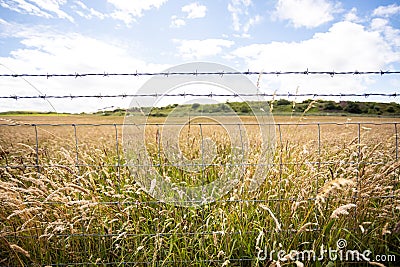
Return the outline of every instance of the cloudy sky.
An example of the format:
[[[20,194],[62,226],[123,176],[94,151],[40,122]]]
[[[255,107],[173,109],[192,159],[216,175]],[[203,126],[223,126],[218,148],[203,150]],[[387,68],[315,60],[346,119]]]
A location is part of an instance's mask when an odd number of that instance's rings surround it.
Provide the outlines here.
[[[400,70],[400,5],[398,1],[346,0],[339,1],[323,0],[209,0],[187,1],[165,0],[106,0],[88,1],[66,0],[0,0],[0,73],[36,73],[147,72],[157,72],[179,64],[197,61],[221,63],[241,71],[306,71],[356,71]],[[260,91],[268,93],[296,93],[364,93],[369,92],[392,93],[400,91],[400,75],[345,76],[265,75],[260,80]],[[42,78],[10,78],[0,77],[0,95],[57,95],[134,93],[150,77]],[[130,99],[94,100],[83,99],[69,100],[51,100],[52,106],[45,100],[0,100],[0,110],[51,110],[75,112],[96,110],[111,106],[126,107]],[[371,100],[399,102],[399,98],[371,98]],[[258,77],[250,77],[255,83]]]

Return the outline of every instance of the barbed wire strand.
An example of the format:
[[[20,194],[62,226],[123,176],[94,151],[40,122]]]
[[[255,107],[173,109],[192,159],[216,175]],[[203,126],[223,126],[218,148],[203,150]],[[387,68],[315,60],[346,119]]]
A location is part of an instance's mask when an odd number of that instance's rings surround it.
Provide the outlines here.
[[[356,70],[352,71],[337,71],[333,70],[327,71],[310,71],[308,68],[304,71],[249,71],[251,70],[243,71],[233,71],[229,72],[221,71],[202,71],[194,70],[196,71],[176,72],[139,72],[136,70],[135,72],[117,73],[100,72],[88,73],[80,73],[76,72],[72,73],[26,73],[22,74],[12,73],[13,74],[6,73],[0,74],[0,77],[43,77],[47,78],[60,77],[71,77],[75,78],[84,77],[99,76],[103,77],[120,76],[163,76],[167,77],[172,76],[188,75],[192,76],[213,75],[223,76],[228,75],[298,75],[328,75],[332,76],[339,75],[377,75],[396,74],[400,74],[400,70],[391,70],[383,71],[385,70],[371,71],[360,71]]]
[[[114,94],[102,94],[72,95],[26,95],[16,95],[0,96],[0,99],[11,99],[15,100],[30,99],[72,99],[70,100],[81,98],[95,98],[99,99],[106,98],[116,98],[139,97],[156,97],[154,98],[163,97],[206,97],[210,98],[217,97],[232,97],[234,98],[243,97],[309,97],[313,98],[320,97],[362,97],[366,98],[371,97],[391,97],[395,98],[399,96],[400,93],[396,92],[392,93],[374,93],[376,92],[368,93],[263,93],[231,93],[227,94],[215,93],[200,94],[196,93],[172,93],[162,94],[158,93],[136,94],[128,94],[124,93]]]

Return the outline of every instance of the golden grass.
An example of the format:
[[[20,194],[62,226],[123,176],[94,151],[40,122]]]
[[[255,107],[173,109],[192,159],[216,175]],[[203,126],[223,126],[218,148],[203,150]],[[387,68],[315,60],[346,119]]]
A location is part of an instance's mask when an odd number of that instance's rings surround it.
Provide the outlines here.
[[[399,254],[400,211],[399,162],[395,157],[396,150],[394,125],[362,125],[358,139],[358,125],[326,125],[322,123],[333,121],[343,123],[350,121],[345,117],[276,117],[276,150],[274,162],[261,187],[255,192],[243,192],[241,183],[220,201],[197,208],[185,208],[157,202],[145,193],[136,183],[128,168],[117,166],[118,162],[124,164],[121,127],[112,125],[123,123],[123,117],[73,116],[23,116],[13,117],[8,116],[0,120],[1,124],[23,123],[32,124],[48,123],[76,124],[109,123],[109,126],[37,126],[38,144],[36,148],[35,126],[0,126],[0,207],[0,265],[42,265],[60,263],[85,263],[90,264],[140,262],[150,265],[194,266],[256,264],[266,265],[267,261],[257,262],[258,249],[292,250],[317,249],[322,245],[335,248],[337,239],[343,238],[348,241],[348,248],[370,250],[375,254]],[[186,159],[192,160],[201,158],[201,138],[199,128],[186,126],[181,129],[179,143]],[[228,157],[229,137],[222,128],[203,126],[201,135],[215,142],[218,159],[222,161]],[[155,162],[166,162],[164,154],[156,149],[161,133],[158,126],[146,128],[146,144]],[[256,126],[246,126],[250,138],[246,158],[251,163],[257,163],[260,140],[254,132]],[[167,167],[158,170],[177,183],[196,184],[195,176],[189,176],[177,168]],[[350,122],[395,122],[395,119],[352,118]],[[227,169],[220,166],[206,170],[210,180]],[[251,178],[255,167],[250,165],[244,171],[243,182]],[[314,266],[315,262],[295,261],[296,266]],[[275,265],[288,264],[289,260],[281,261],[274,257]],[[153,123],[162,123],[163,118],[152,118]],[[245,117],[244,122],[254,122],[251,118]],[[322,124],[301,125],[305,122]],[[322,264],[327,265],[329,260],[325,259]]]

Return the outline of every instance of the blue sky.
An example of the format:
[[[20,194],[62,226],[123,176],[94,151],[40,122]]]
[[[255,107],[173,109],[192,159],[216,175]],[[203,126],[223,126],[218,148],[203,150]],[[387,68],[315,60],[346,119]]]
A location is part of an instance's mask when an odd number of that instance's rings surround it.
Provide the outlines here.
[[[392,1],[271,0],[267,1],[241,0],[188,1],[158,0],[139,1],[117,0],[80,1],[70,0],[0,0],[0,73],[59,73],[160,71],[178,64],[196,61],[218,62],[241,71],[248,69],[256,71],[294,71],[315,70],[355,71],[400,70],[400,2]],[[400,92],[400,75],[376,76],[335,76],[287,76],[261,76],[260,90],[269,93],[296,93],[353,93],[378,92],[387,93]],[[28,82],[19,78],[1,78],[0,95],[36,95],[40,92],[49,95],[135,93],[148,77],[109,78],[50,78],[27,78]],[[59,111],[91,111],[110,106],[127,107],[129,99],[95,100],[81,99],[77,100],[52,100],[53,106]],[[1,100],[0,110],[52,110],[46,101]],[[398,98],[371,98],[371,100],[400,102]],[[255,82],[258,77],[249,77]]]

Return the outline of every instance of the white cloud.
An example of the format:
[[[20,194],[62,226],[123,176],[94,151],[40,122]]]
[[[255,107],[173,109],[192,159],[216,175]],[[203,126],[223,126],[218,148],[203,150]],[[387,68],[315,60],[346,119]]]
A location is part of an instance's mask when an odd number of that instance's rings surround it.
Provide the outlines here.
[[[357,8],[353,7],[349,12],[344,15],[344,20],[347,21],[354,22],[358,23],[356,22],[360,22],[364,21],[362,19],[358,17],[357,12]]]
[[[74,19],[68,14],[61,10],[61,6],[65,4],[67,0],[31,0],[30,3],[24,0],[8,0],[10,1],[1,0],[0,5],[3,7],[19,13],[33,15],[41,17],[50,18],[55,17],[50,13],[55,13],[58,18],[66,19],[70,21],[70,22],[74,22]]]
[[[187,19],[191,19],[202,18],[206,16],[207,7],[203,5],[201,5],[196,2],[189,4],[182,7],[181,10],[182,12],[186,13],[185,18]],[[173,28],[178,28],[186,25],[186,22],[184,18],[173,15],[171,18],[171,22],[170,27]]]
[[[53,17],[48,13],[43,11],[36,6],[27,2],[23,1],[8,1],[0,0],[0,5],[3,7],[22,14],[28,14],[37,16],[42,17],[49,18]]]
[[[174,15],[174,16],[171,17],[171,22],[170,27],[177,28],[181,27],[185,25],[186,25],[186,24],[185,20],[181,19]]]
[[[231,47],[234,43],[233,41],[222,39],[215,39],[193,40],[184,40],[174,39],[173,41],[179,45],[178,48],[179,54],[182,58],[187,59],[202,59],[207,57],[214,56],[222,52],[223,48],[227,48]]]
[[[400,53],[392,51],[388,45],[386,40],[376,31],[367,31],[362,25],[350,22],[340,22],[333,25],[328,32],[322,33],[316,33],[311,39],[299,42],[274,42],[267,44],[255,44],[236,49],[234,54],[245,59],[257,68],[274,67],[285,69],[298,69],[302,70],[307,68],[316,69],[355,70],[356,69],[378,69],[382,68],[390,62],[398,60]]]
[[[69,15],[63,11],[61,10],[60,6],[66,4],[67,1],[65,0],[30,0],[33,2],[38,6],[43,9],[54,13],[60,18],[66,19],[72,22],[75,20]]]
[[[256,15],[256,16],[249,18],[249,19],[243,26],[243,32],[246,33],[249,31],[250,27],[251,27],[257,24],[258,23],[262,20],[262,17],[260,15]]]
[[[88,8],[83,2],[79,1],[75,1],[76,5],[72,7],[78,15],[84,18],[89,19],[97,18],[99,19],[103,19],[107,17],[107,15],[100,12],[92,8]],[[82,10],[77,10],[79,8]]]
[[[388,26],[388,21],[389,20],[380,18],[376,18],[371,20],[371,28],[374,30],[382,30],[387,24]]]
[[[276,5],[276,9],[273,16],[281,20],[289,20],[293,25],[296,28],[302,27],[311,28],[317,27],[334,19],[334,13],[340,12],[339,4],[333,5],[329,2],[325,0],[279,0]]]
[[[145,0],[147,1],[139,0],[128,0],[130,1],[122,0],[106,0],[113,5],[116,9],[111,15],[112,18],[123,21],[128,27],[134,22],[136,17],[140,17],[143,16],[143,11],[149,10],[155,8],[160,8],[163,4],[167,2],[167,0]]]
[[[250,16],[248,9],[252,4],[252,0],[232,0],[228,5],[227,9],[231,14],[232,22],[232,26],[235,31],[241,33],[233,35],[236,37],[251,37],[248,33],[251,27],[259,23],[262,19],[261,15]]]
[[[374,18],[371,22],[371,26],[370,26],[372,30],[380,32],[385,38],[390,45],[395,46],[400,48],[400,30],[393,27],[389,25],[389,21],[387,19],[379,18]]]
[[[396,4],[391,4],[393,5],[384,6],[380,6],[373,11],[373,16],[389,17],[390,16],[395,14],[400,13],[400,6]]]
[[[183,6],[181,10],[186,13],[187,13],[187,17],[188,19],[201,18],[205,17],[207,9],[207,7],[203,5],[201,5],[196,2],[194,3],[193,3]]]
[[[400,51],[393,46],[392,41],[376,30],[367,30],[364,26],[351,22],[345,21],[334,24],[328,32],[317,33],[310,39],[298,42],[274,42],[266,44],[254,44],[236,49],[232,54],[238,58],[244,59],[248,69],[262,71],[305,71],[308,67],[309,71],[333,70],[337,71],[376,70],[385,69],[391,64],[400,61]],[[326,89],[324,92],[346,92],[345,90],[355,91],[364,89],[374,81],[370,76],[342,76],[332,78],[328,76],[299,76],[283,75],[265,77],[267,86],[286,92],[299,86],[308,92],[318,93]]]
[[[124,72],[128,70],[132,72],[161,71],[170,66],[148,63],[128,53],[129,49],[127,45],[107,40],[101,40],[76,33],[56,32],[46,27],[37,26],[33,28],[12,23],[0,24],[2,35],[8,34],[8,37],[20,39],[21,48],[13,50],[9,56],[0,57],[1,64],[18,73],[85,73]],[[26,79],[44,94],[51,95],[101,94],[134,93],[146,79],[146,77],[98,77],[66,78],[37,78],[27,77]],[[117,106],[126,107],[131,99],[108,99],[98,100],[84,99],[69,101],[63,101],[51,100],[58,111],[78,112],[83,111],[93,111],[106,106]],[[16,78],[3,78],[0,87],[0,91],[18,95],[39,95],[36,91],[22,79]],[[50,108],[46,101],[39,101],[33,102],[20,100],[4,104],[0,109],[49,110]],[[0,66],[2,73],[10,71]],[[13,29],[4,29],[5,26]]]
[[[233,27],[235,31],[239,31],[241,30],[241,26],[240,17],[241,15],[246,13],[247,11],[248,6],[252,5],[251,4],[251,0],[245,1],[247,0],[232,0],[228,5],[228,10],[231,14],[232,17]]]

